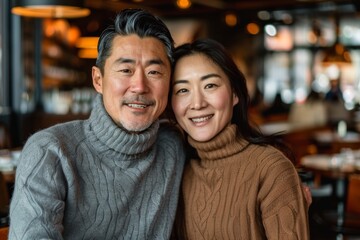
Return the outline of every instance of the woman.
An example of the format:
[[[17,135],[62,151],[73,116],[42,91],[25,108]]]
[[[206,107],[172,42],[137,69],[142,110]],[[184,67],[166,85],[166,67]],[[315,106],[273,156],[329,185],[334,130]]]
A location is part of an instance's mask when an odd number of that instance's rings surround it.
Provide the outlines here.
[[[248,116],[249,97],[244,76],[221,45],[211,40],[198,40],[190,44],[186,44],[177,48],[175,52],[175,61],[170,99],[172,108],[177,121],[186,134],[190,148],[194,150],[183,176],[182,197],[183,206],[179,206],[179,213],[175,228],[179,239],[300,239],[304,240],[309,239],[309,232],[307,206],[301,183],[293,164],[285,154],[287,150],[281,151],[275,137],[263,135],[249,123]]]

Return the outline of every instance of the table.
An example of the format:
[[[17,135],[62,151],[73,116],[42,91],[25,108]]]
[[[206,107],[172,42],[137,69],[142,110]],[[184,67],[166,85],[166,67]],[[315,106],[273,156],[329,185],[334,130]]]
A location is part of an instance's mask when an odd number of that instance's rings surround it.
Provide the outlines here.
[[[343,136],[341,136],[336,132],[330,130],[326,130],[324,131],[320,131],[314,132],[313,137],[314,140],[320,151],[322,150],[320,149],[326,149],[328,150],[324,152],[333,153],[337,153],[341,151],[341,149],[347,148],[354,149],[360,149],[360,134],[356,132],[348,132]]]
[[[337,210],[336,208],[337,216],[337,227],[340,228],[343,226],[345,215],[346,192],[347,182],[349,176],[356,173],[360,173],[360,151],[352,151],[350,152],[345,152],[337,154],[320,154],[304,156],[301,160],[300,164],[305,170],[313,172],[315,177],[314,181],[315,185],[319,185],[322,177],[330,178],[335,180],[335,190],[337,198]]]

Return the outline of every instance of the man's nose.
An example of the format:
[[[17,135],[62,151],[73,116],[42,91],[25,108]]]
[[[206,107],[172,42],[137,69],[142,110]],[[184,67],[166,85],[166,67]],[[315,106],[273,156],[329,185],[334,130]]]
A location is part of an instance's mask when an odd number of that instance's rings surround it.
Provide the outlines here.
[[[131,91],[138,93],[143,93],[148,91],[148,85],[147,79],[143,71],[138,71],[133,75],[131,80],[130,87]]]

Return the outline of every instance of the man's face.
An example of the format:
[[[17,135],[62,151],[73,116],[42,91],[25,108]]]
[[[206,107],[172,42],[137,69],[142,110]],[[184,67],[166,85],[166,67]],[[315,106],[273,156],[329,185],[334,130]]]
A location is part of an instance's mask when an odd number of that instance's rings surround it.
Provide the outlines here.
[[[111,54],[105,63],[104,70],[104,74],[102,75],[99,68],[93,67],[92,72],[93,84],[97,92],[102,93],[105,108],[115,123],[129,131],[134,132],[142,131],[148,128],[163,112],[166,107],[170,81],[171,70],[170,63],[167,57],[165,47],[162,42],[155,38],[151,37],[141,38],[134,34],[126,36],[116,36],[113,40],[113,45]]]

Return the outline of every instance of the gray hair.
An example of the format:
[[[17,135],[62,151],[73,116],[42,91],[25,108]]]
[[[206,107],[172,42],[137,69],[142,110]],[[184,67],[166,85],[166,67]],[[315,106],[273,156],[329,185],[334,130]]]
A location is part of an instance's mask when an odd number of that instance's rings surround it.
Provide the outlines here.
[[[119,12],[116,17],[113,25],[108,26],[101,34],[99,40],[97,48],[98,50],[98,56],[96,60],[96,65],[100,70],[103,75],[106,58],[107,59],[111,54],[113,40],[116,36],[120,35],[125,36],[135,34],[142,38],[145,37],[154,37],[161,41],[165,46],[169,60],[172,66],[173,61],[173,57],[174,43],[173,39],[169,30],[161,19],[144,10],[140,9],[126,9]]]

